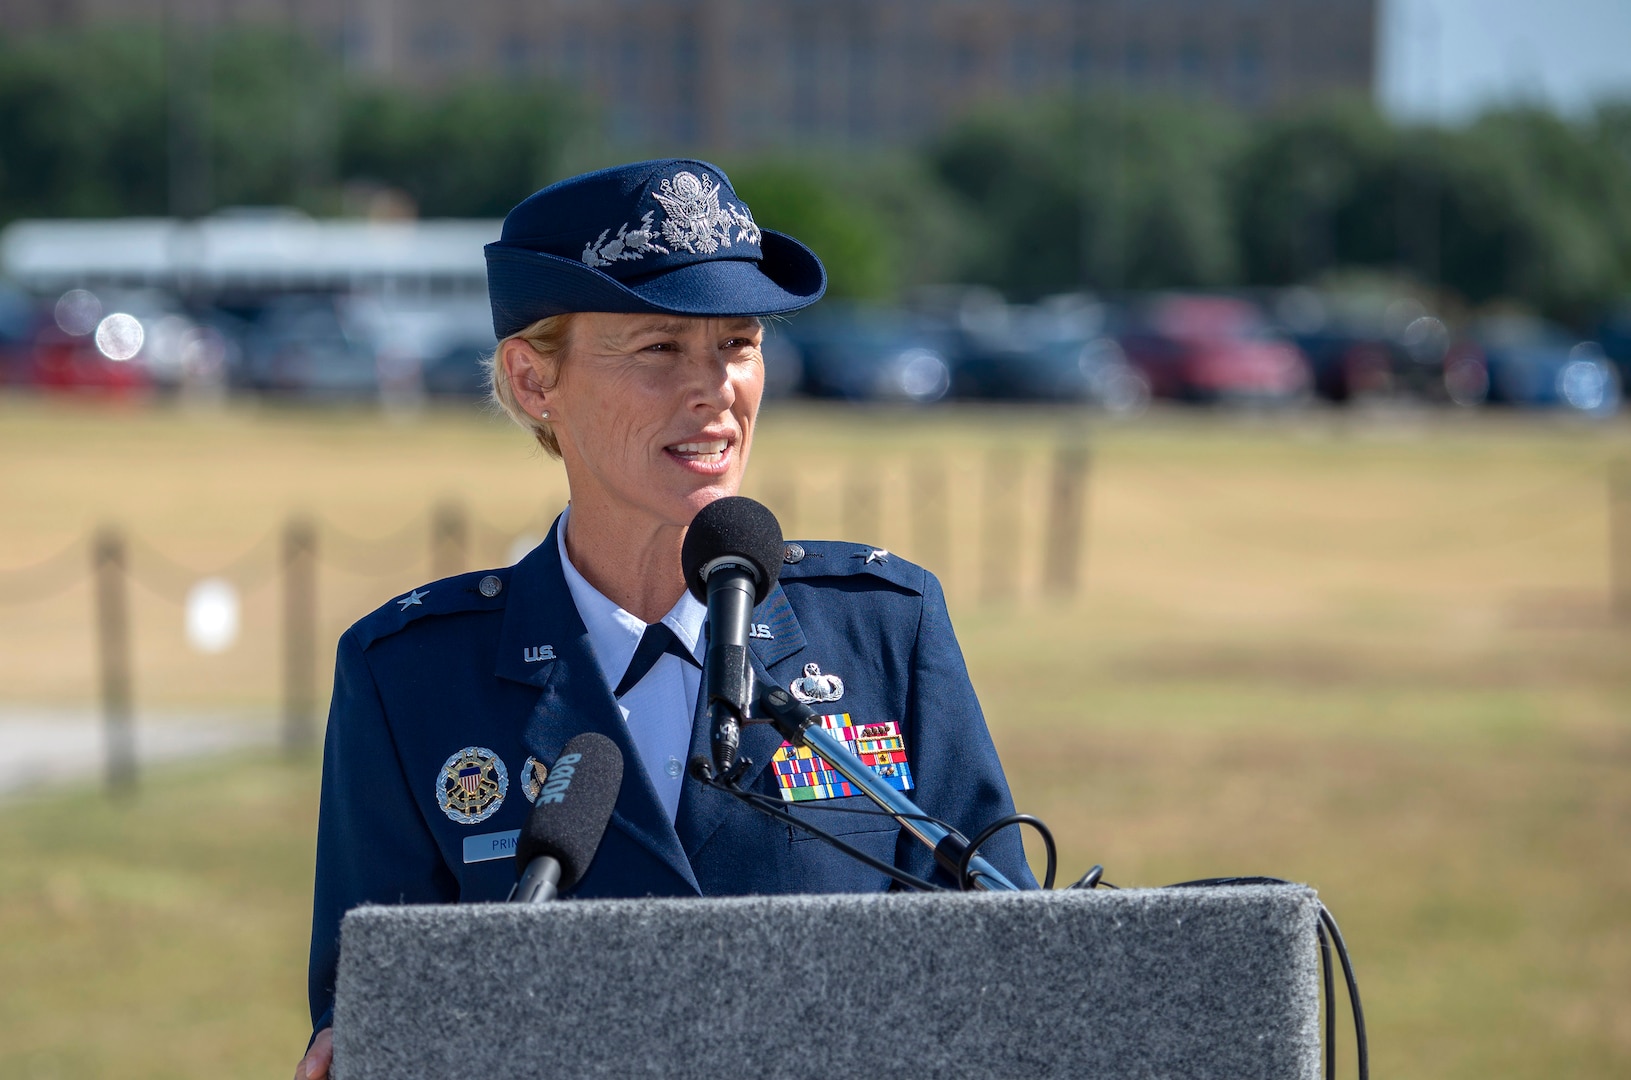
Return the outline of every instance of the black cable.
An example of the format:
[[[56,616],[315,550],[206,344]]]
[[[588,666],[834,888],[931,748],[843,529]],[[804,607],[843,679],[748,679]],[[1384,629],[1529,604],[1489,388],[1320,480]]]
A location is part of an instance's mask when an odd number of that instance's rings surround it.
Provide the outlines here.
[[[698,777],[708,786],[726,792],[745,804],[777,820],[805,831],[889,877],[898,883],[920,891],[946,891],[941,887],[917,877],[844,842],[833,835],[782,810],[777,799],[728,784],[710,775]]]
[[[1316,925],[1320,956],[1325,1008],[1324,1022],[1325,1040],[1325,1080],[1334,1080],[1336,1075],[1335,1026],[1335,1009],[1333,965],[1329,938],[1322,921]]]
[[[1025,814],[1013,814],[992,823],[984,829],[968,844],[959,857],[957,879],[961,888],[967,892],[972,886],[976,878],[970,874],[969,867],[979,848],[1001,829],[1013,825],[1029,825],[1038,831],[1044,842],[1047,856],[1045,876],[1042,889],[1051,890],[1055,879],[1057,856],[1055,842],[1050,829],[1036,816]]]
[[[1356,978],[1345,942],[1330,911],[1322,903],[1320,907],[1320,918],[1329,932],[1338,957],[1341,963],[1352,1009],[1357,1049],[1359,1080],[1369,1080],[1368,1037]]]
[[[904,818],[929,822],[939,826],[966,843],[966,839],[960,831],[943,820],[926,813],[898,812],[869,807],[824,805],[820,800],[801,804],[806,811],[834,812],[883,817],[894,819]],[[745,792],[756,798],[770,798],[758,792]]]
[[[1100,864],[1095,864],[1090,870],[1074,883],[1067,887],[1067,891],[1079,889],[1091,890],[1103,885],[1114,890],[1116,886],[1102,880],[1104,871],[1104,867]]]

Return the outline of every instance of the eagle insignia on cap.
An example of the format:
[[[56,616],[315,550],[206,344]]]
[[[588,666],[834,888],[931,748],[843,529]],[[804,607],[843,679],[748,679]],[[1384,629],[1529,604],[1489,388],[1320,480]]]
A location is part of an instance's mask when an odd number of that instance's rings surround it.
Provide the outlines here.
[[[675,248],[694,253],[711,254],[732,244],[732,228],[737,227],[736,240],[758,245],[761,233],[748,211],[732,206],[720,206],[720,185],[710,177],[682,171],[670,179],[664,179],[652,195],[668,215],[661,224],[662,237]]]
[[[508,774],[503,762],[493,750],[471,745],[448,757],[439,774],[436,794],[439,806],[453,822],[470,825],[482,822],[497,812],[508,789]]]

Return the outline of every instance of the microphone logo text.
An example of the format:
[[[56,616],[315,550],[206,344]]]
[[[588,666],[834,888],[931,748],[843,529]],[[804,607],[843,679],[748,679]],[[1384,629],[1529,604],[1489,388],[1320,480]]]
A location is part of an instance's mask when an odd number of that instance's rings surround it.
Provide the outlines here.
[[[575,773],[575,765],[581,761],[581,754],[571,753],[562,756],[549,771],[549,779],[542,789],[538,798],[538,804],[564,802],[564,796],[570,785],[572,777]]]

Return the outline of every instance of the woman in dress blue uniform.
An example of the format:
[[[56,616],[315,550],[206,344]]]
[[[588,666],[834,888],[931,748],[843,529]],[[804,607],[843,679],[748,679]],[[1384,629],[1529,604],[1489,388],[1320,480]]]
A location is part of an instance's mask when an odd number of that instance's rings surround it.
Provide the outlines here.
[[[590,729],[614,739],[624,755],[625,775],[610,825],[575,897],[622,897],[887,890],[890,878],[687,777],[684,763],[710,746],[698,702],[705,608],[687,592],[678,556],[689,521],[706,504],[739,491],[752,445],[764,379],[760,319],[814,304],[826,287],[821,262],[795,239],[760,229],[721,171],[703,161],[663,160],[614,168],[556,183],[516,206],[486,253],[497,347],[491,366],[495,400],[566,468],[571,502],[543,543],[513,567],[438,580],[388,602],[341,637],[325,746],[309,986],[315,1036],[296,1077],[327,1076],[340,918],[356,904],[502,901],[514,881],[514,841],[562,744]],[[934,576],[889,552],[852,542],[787,543],[780,583],[752,615],[751,648],[758,680],[789,688],[925,810],[971,835],[1013,806]],[[922,877],[939,875],[929,852],[886,817],[812,812],[864,801],[794,763],[770,725],[749,725],[740,750],[755,766],[742,780],[868,852]],[[1017,830],[1006,830],[981,851],[1011,880],[1034,888]]]

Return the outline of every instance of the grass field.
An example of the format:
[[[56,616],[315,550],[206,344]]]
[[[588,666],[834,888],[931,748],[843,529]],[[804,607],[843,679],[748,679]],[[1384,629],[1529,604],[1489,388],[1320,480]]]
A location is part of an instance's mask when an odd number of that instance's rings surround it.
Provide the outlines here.
[[[750,489],[777,508],[792,535],[852,537],[924,559],[945,578],[966,651],[1021,808],[1043,815],[1061,838],[1064,876],[1101,861],[1117,884],[1151,884],[1221,873],[1264,873],[1314,882],[1343,924],[1365,989],[1378,1077],[1626,1076],[1631,1062],[1631,628],[1610,619],[1606,467],[1631,453],[1631,430],[1430,414],[1238,418],[1166,413],[1130,426],[1082,426],[1067,414],[961,410],[922,415],[789,409],[766,414]],[[321,612],[326,641],[358,615],[425,577],[426,508],[439,498],[462,498],[478,521],[472,559],[495,562],[517,533],[538,530],[565,497],[558,470],[499,423],[452,413],[399,424],[364,414],[236,411],[205,415],[0,402],[0,575],[18,602],[0,605],[0,704],[83,706],[94,701],[89,594],[75,553],[42,579],[4,575],[78,541],[96,521],[119,521],[157,554],[136,549],[137,696],[143,708],[272,709],[278,690],[276,588],[264,540],[292,510],[324,522]],[[81,790],[10,800],[0,833],[0,1077],[283,1075],[300,1049],[316,768],[244,756],[154,771],[128,807]],[[1071,600],[1041,586],[1036,540],[1048,452],[1061,435],[1088,438],[1093,453],[1083,591]],[[184,647],[173,562],[206,571],[245,556],[245,635],[230,652],[205,658]],[[910,496],[938,475],[952,496],[944,524],[922,514]],[[982,602],[990,572],[1015,576],[1003,602]]]

